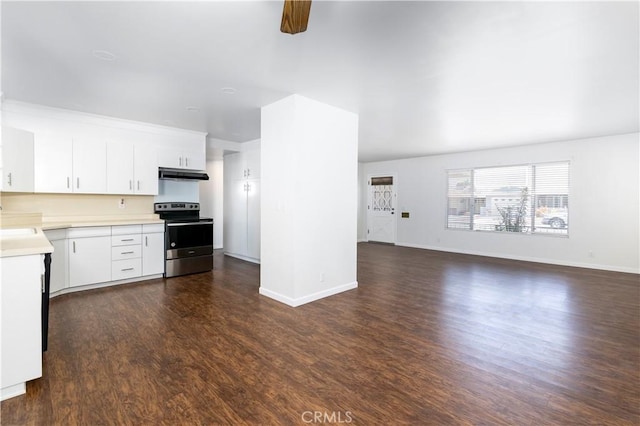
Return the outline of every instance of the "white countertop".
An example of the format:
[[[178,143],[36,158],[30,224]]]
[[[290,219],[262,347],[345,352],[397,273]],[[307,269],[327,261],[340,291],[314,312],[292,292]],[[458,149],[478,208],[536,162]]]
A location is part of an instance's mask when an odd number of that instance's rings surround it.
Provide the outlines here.
[[[103,226],[133,225],[138,224],[163,224],[164,220],[155,215],[125,216],[85,216],[63,217],[46,217],[42,219],[42,228],[45,230],[80,227]]]
[[[47,253],[53,252],[53,247],[44,234],[41,228],[23,228],[26,229],[32,229],[33,233],[26,235],[4,235],[0,237],[0,257],[5,257],[20,256]]]
[[[39,214],[25,213],[2,213],[2,227],[8,230],[4,235],[0,235],[0,257],[6,257],[28,255],[53,252],[53,247],[42,231],[44,230],[63,229],[81,227],[150,224],[161,224],[165,223],[156,214],[136,215],[101,216],[67,216],[43,217]],[[25,232],[19,231],[22,228]]]

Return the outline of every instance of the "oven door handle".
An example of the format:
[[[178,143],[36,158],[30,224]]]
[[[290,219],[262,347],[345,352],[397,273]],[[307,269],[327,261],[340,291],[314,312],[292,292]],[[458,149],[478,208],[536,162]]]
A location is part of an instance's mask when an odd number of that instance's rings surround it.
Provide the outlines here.
[[[211,225],[214,223],[212,222],[186,222],[182,223],[183,222],[179,223],[169,223],[168,222],[167,227],[186,226],[190,226],[207,225]]]

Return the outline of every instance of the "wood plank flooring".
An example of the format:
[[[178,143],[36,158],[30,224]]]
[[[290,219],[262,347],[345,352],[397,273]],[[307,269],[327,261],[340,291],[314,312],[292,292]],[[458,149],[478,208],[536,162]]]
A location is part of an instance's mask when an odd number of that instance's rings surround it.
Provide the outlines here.
[[[1,425],[189,425],[346,423],[364,425],[563,425],[567,424],[636,425],[640,423],[640,289],[639,275],[561,267],[364,243],[358,246],[358,289],[293,309],[258,294],[259,266],[216,254],[214,272],[65,295],[51,300],[49,350],[44,357],[44,378],[28,383],[27,394],[1,403]]]

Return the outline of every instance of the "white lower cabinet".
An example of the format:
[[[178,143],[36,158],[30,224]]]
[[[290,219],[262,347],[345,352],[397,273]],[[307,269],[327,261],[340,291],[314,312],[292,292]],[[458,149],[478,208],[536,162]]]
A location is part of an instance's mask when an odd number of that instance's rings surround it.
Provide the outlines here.
[[[0,400],[26,393],[26,382],[42,376],[41,302],[41,276],[43,272],[43,256],[39,254],[0,258],[2,289],[0,293],[1,339],[2,354],[0,364]]]
[[[147,275],[164,274],[164,269],[165,250],[164,243],[164,224],[150,224],[148,225],[143,225],[142,256],[142,274]]]
[[[123,280],[133,280],[139,277],[159,275],[164,274],[164,223],[156,224],[89,227],[49,230],[44,232],[56,251],[52,255],[50,292],[54,296],[62,290],[94,284],[103,284]]]
[[[70,229],[68,232],[69,272],[69,286],[72,287],[111,281],[111,274],[112,270],[111,259],[111,227],[87,227],[85,228]]]

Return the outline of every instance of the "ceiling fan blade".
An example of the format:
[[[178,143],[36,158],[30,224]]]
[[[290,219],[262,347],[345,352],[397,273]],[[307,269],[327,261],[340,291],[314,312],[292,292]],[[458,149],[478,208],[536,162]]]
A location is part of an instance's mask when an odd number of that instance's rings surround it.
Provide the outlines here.
[[[290,34],[294,34],[306,31],[308,22],[311,4],[311,0],[285,0],[284,5],[281,26],[281,32]]]

